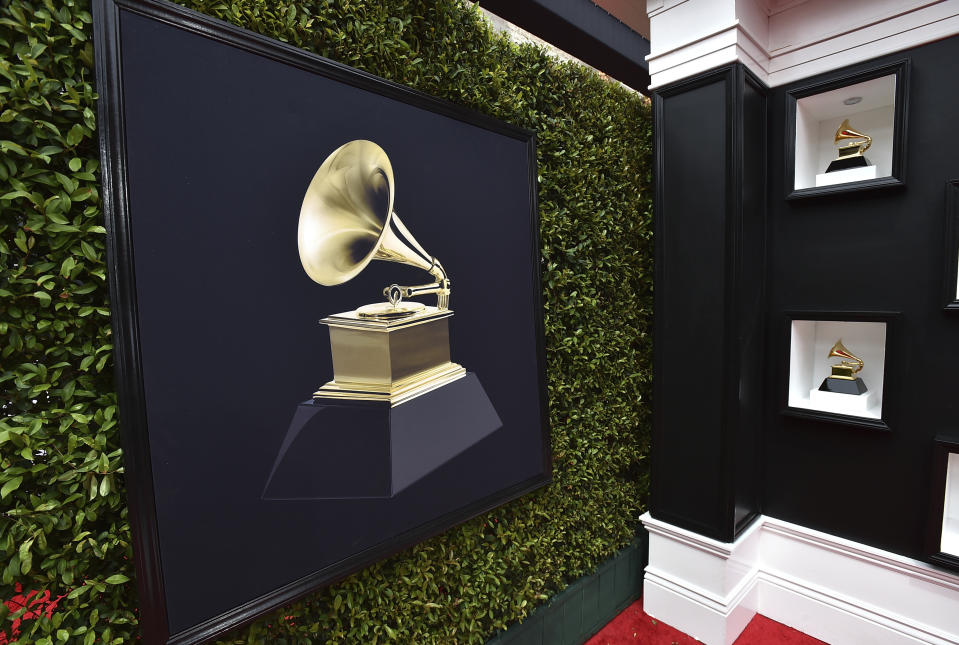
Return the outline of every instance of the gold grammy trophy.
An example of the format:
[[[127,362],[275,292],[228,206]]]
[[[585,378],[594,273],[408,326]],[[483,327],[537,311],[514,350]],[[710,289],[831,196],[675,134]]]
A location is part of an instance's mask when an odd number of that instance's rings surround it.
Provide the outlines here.
[[[314,399],[339,399],[387,402],[392,406],[463,377],[466,369],[450,360],[449,330],[451,282],[441,263],[420,245],[393,210],[395,185],[391,162],[382,148],[368,140],[352,140],[332,152],[317,170],[303,198],[298,227],[298,252],[305,272],[316,282],[327,287],[344,283],[357,276],[374,259],[411,265],[430,273],[434,282],[415,286],[388,285],[382,292],[388,301],[361,306],[355,310],[331,315],[320,321],[329,327],[334,378],[314,393]],[[404,299],[427,294],[437,294],[436,307]]]
[[[872,141],[871,137],[852,128],[846,118],[835,132],[834,143],[839,146],[837,159],[831,162],[826,171],[828,173],[853,168],[869,166],[870,164],[864,153],[871,145]]]
[[[839,357],[843,359],[840,363],[831,366],[831,373],[823,382],[819,389],[821,391],[855,395],[860,395],[868,391],[863,380],[855,375],[863,369],[864,363],[861,359],[848,350],[839,339],[832,347],[826,358]]]
[[[444,467],[456,470],[451,464],[504,425],[478,377],[450,360],[450,278],[440,262],[419,244],[393,210],[395,184],[392,166],[383,148],[368,140],[353,140],[333,151],[317,170],[303,198],[298,225],[299,259],[310,278],[326,287],[346,283],[363,271],[374,259],[410,265],[428,272],[434,281],[416,286],[389,285],[382,291],[387,300],[328,316],[320,321],[329,328],[334,378],[296,407],[261,495],[266,500],[392,498]],[[407,299],[422,294],[436,294],[436,307]]]

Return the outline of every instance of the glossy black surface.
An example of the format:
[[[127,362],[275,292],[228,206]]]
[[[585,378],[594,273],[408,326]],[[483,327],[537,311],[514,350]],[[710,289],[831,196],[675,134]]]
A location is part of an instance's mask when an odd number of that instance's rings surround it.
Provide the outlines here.
[[[730,540],[751,522],[759,510],[758,478],[756,469],[762,388],[765,165],[765,88],[739,65],[733,65],[660,89],[654,97],[656,122],[656,322],[654,428],[652,452],[651,515],[720,540]]]
[[[936,433],[954,432],[959,414],[959,373],[955,368],[959,338],[956,318],[942,306],[953,306],[957,250],[955,181],[959,173],[955,152],[959,147],[954,108],[959,102],[959,38],[949,39],[768,90],[765,203],[751,211],[765,221],[766,268],[745,270],[732,280],[728,262],[750,256],[722,246],[720,221],[730,213],[729,174],[743,168],[744,203],[761,172],[745,146],[741,158],[719,130],[727,120],[735,125],[738,105],[726,67],[663,89],[656,100],[657,162],[656,419],[653,450],[652,515],[710,536],[730,539],[728,499],[750,499],[738,491],[762,491],[737,509],[736,519],[760,510],[765,514],[910,557],[931,559],[927,533],[936,484],[928,466]],[[808,92],[824,91],[887,73],[899,73],[895,172],[898,177],[815,191],[816,199],[792,199],[790,164],[794,99]],[[887,333],[882,420],[787,408],[789,323],[792,318],[886,321]],[[757,355],[742,313],[737,334],[729,335],[731,303],[746,302],[758,292],[750,278],[762,282],[767,302],[751,310],[765,312],[767,325],[762,362],[749,368],[744,357]],[[759,409],[759,456],[744,423],[729,424],[736,408],[742,421]],[[747,225],[749,209],[743,209],[743,248],[760,248],[759,238],[746,239],[763,227]],[[749,488],[750,476],[761,473],[762,488]],[[734,496],[725,485],[730,476],[738,478]],[[746,132],[758,130],[756,116],[750,116]],[[722,340],[741,354],[721,353]],[[748,91],[742,109],[749,111]]]
[[[959,176],[959,132],[955,127],[955,107],[959,102],[959,39],[954,37],[791,85],[774,88],[770,96],[770,168],[785,168],[788,94],[798,86],[854,76],[882,66],[910,60],[907,137],[904,142],[904,186],[897,190],[860,190],[808,200],[785,200],[784,173],[770,173],[768,283],[770,325],[769,384],[774,390],[766,397],[763,513],[906,556],[924,558],[924,533],[932,486],[928,459],[936,434],[955,427],[959,412],[957,357],[959,353],[958,321],[942,311],[944,183]],[[837,313],[860,311],[867,320],[872,312],[902,312],[889,320],[883,412],[888,431],[878,433],[863,425],[779,414],[785,397],[788,343],[784,312],[803,309]]]

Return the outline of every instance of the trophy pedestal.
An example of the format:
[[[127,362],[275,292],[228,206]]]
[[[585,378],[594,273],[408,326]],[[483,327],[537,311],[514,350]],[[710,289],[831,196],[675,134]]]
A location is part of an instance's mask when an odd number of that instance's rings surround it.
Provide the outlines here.
[[[825,378],[818,391],[858,396],[867,393],[867,388],[861,378],[838,378],[833,376]]]
[[[262,495],[263,499],[304,500],[311,499],[390,498],[422,479],[503,426],[476,374],[469,373],[456,381],[395,406],[367,401],[339,401],[315,399],[297,406]]]
[[[873,391],[867,391],[861,394],[853,394],[831,391],[824,391],[816,388],[809,391],[809,397],[812,407],[823,411],[858,416],[869,416],[869,410],[873,403],[874,395]],[[830,379],[826,379],[835,381],[840,379]],[[855,381],[847,381],[852,383]]]
[[[840,149],[840,157],[832,161],[826,169],[826,173],[831,173],[844,170],[866,167],[870,165],[868,159],[861,154],[849,154],[843,155]]]
[[[380,319],[361,316],[355,311],[332,315],[320,321],[329,326],[334,378],[313,394],[316,401],[333,400],[377,401],[394,406],[461,378],[467,373],[463,367],[450,361],[449,320],[454,312],[425,306],[420,312],[402,318]]]
[[[816,175],[815,182],[815,186],[819,187],[869,179],[875,179],[878,175],[876,165],[861,165],[863,166],[853,167],[847,169],[835,170]],[[865,161],[865,158],[860,156],[855,158]],[[832,163],[835,163],[846,160],[836,160]]]

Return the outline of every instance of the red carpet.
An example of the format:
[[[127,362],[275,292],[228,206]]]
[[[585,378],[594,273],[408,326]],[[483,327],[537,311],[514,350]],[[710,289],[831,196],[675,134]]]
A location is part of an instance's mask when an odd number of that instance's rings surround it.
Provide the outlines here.
[[[642,600],[637,600],[588,641],[586,645],[634,645],[638,644],[671,645],[680,645],[695,644],[699,642],[683,633],[643,613]],[[733,645],[828,645],[821,641],[760,615],[756,615]]]

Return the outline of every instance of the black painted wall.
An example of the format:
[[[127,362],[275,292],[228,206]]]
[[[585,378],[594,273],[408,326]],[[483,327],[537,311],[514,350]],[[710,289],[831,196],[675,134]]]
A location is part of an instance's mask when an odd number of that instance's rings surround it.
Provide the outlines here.
[[[768,343],[766,365],[769,387],[765,408],[763,513],[911,557],[921,558],[930,495],[933,437],[938,433],[959,433],[959,368],[959,315],[942,311],[943,248],[945,181],[959,178],[959,83],[959,38],[952,38],[771,90],[769,99],[768,298]],[[911,59],[904,187],[789,201],[785,200],[784,155],[787,92],[796,87],[905,58]],[[888,346],[896,373],[887,374],[884,398],[890,431],[884,432],[781,415],[788,344],[782,312],[796,309],[881,311],[902,312]]]
[[[760,510],[756,468],[762,391],[765,157],[765,89],[737,63],[660,89],[654,97],[656,134],[656,342],[651,513],[655,517],[717,539],[732,540]]]
[[[651,513],[657,518],[723,541],[733,539],[758,512],[911,557],[926,558],[924,539],[931,503],[933,440],[937,434],[959,437],[959,312],[943,311],[945,183],[959,178],[959,38],[951,38],[770,90],[752,79],[739,65],[724,67],[664,88],[656,93],[657,249],[655,411]],[[905,59],[910,59],[904,186],[788,200],[785,176],[787,93],[792,90]],[[784,415],[789,340],[786,311],[896,312],[890,320],[884,402],[887,431]]]

